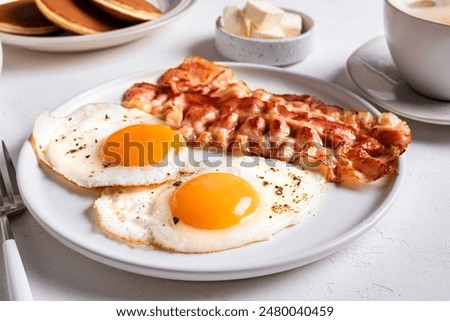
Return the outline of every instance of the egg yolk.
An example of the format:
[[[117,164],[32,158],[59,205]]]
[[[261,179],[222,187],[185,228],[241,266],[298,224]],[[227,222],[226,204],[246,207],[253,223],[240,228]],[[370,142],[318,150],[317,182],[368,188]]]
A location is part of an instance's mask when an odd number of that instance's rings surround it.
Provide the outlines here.
[[[182,184],[172,195],[170,203],[172,214],[181,221],[191,226],[204,229],[223,229],[237,224],[244,218],[252,214],[257,209],[259,202],[259,198],[257,193],[253,186],[243,179],[237,176],[226,173],[208,173],[196,177]]]
[[[163,125],[147,124],[138,124],[126,127],[115,132],[108,137],[103,143],[101,150],[101,157],[103,162],[109,164],[127,166],[144,166],[162,163],[171,148],[179,149],[183,144],[178,133]]]

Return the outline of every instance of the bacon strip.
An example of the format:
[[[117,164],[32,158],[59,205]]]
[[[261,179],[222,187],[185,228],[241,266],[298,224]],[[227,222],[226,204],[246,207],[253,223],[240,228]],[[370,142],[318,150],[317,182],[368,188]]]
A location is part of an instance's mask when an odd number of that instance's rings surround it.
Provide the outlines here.
[[[198,143],[217,146],[228,151],[247,153],[298,163],[304,167],[322,172],[328,180],[337,183],[372,182],[388,174],[397,174],[396,161],[412,140],[411,132],[407,124],[392,113],[384,113],[377,117],[367,111],[345,111],[340,107],[327,104],[316,97],[308,95],[279,95],[270,93],[262,89],[252,90],[242,81],[234,81],[232,69],[218,65],[199,57],[188,57],[179,67],[170,69],[160,77],[158,84],[139,83],[134,85],[124,94],[123,105],[128,108],[138,108],[164,119],[169,126],[180,131],[189,143]]]

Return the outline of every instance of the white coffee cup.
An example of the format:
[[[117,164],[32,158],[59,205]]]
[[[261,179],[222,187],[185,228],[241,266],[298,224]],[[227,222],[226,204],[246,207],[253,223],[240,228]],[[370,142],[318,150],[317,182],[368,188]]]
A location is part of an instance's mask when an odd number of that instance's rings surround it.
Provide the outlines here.
[[[392,57],[402,76],[409,85],[418,92],[426,96],[437,99],[450,101],[450,25],[434,22],[420,18],[407,13],[398,5],[403,0],[384,0],[384,24],[386,40]]]

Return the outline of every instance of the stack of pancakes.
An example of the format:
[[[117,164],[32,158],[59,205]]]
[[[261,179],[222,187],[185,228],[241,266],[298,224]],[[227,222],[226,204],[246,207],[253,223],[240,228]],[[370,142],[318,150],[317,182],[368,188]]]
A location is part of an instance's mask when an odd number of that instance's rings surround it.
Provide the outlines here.
[[[62,29],[75,34],[93,34],[112,30],[138,23],[152,20],[158,18],[162,15],[161,11],[145,0],[19,0],[0,5],[0,31],[10,33],[25,35],[45,35],[50,34]]]

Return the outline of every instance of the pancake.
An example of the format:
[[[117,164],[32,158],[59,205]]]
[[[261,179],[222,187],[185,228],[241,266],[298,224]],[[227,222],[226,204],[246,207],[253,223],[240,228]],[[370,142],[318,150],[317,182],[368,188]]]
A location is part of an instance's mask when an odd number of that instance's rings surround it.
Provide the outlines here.
[[[34,0],[27,0],[25,1],[16,1],[0,5],[0,31],[10,33],[24,35],[45,35],[59,30],[60,29],[51,22],[40,12],[35,3]]]
[[[85,0],[36,0],[36,3],[40,11],[51,21],[63,29],[76,34],[92,34],[114,30],[120,27],[113,19],[109,17]]]
[[[138,22],[149,21],[157,18],[162,15],[161,11],[145,0],[90,0],[102,10],[115,17],[121,20],[129,22]]]

